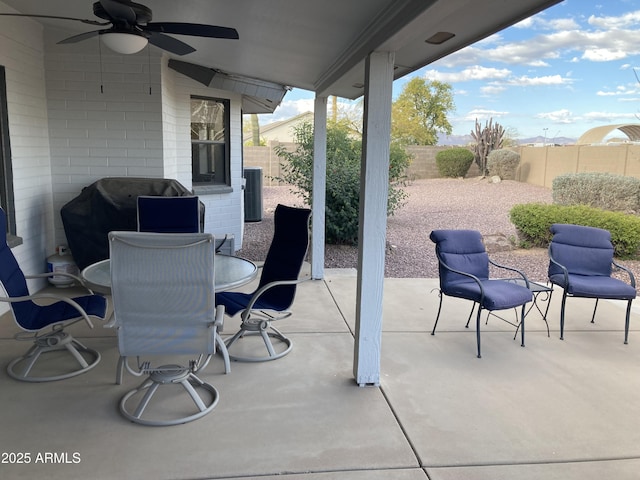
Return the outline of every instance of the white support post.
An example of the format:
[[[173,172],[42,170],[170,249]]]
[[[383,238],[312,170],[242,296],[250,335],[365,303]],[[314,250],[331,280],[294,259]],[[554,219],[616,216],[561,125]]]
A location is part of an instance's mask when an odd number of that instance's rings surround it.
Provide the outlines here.
[[[311,273],[312,278],[316,280],[322,279],[324,275],[325,245],[325,214],[326,192],[326,150],[327,128],[327,97],[316,97],[314,108],[314,140],[312,189],[313,188],[312,208]]]
[[[357,295],[354,358],[354,374],[356,381],[360,386],[380,384],[380,365],[382,326],[382,307],[385,259],[390,140],[393,72],[395,56],[393,52],[374,52],[367,57],[365,75],[364,121],[361,169],[359,240]]]

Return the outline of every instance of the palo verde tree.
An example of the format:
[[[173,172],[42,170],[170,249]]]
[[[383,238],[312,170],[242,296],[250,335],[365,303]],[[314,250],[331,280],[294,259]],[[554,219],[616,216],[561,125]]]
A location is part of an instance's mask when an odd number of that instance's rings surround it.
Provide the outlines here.
[[[330,121],[327,126],[326,206],[325,211],[326,242],[333,244],[355,244],[358,240],[359,201],[360,190],[361,138],[354,135],[351,127],[348,121]],[[293,185],[292,191],[301,197],[307,205],[311,205],[313,198],[313,127],[309,121],[294,127],[296,149],[292,152],[281,146],[276,147],[276,153],[284,160],[281,164],[281,176],[275,179]],[[405,171],[410,162],[410,157],[399,144],[392,142],[390,152],[388,214],[391,215],[404,204],[407,195],[402,188],[405,180]]]
[[[439,132],[448,134],[452,132],[452,127],[447,118],[447,114],[455,108],[451,85],[438,81],[428,81],[419,77],[415,77],[406,84],[397,99],[393,102],[391,135],[393,139],[405,145],[436,145]]]

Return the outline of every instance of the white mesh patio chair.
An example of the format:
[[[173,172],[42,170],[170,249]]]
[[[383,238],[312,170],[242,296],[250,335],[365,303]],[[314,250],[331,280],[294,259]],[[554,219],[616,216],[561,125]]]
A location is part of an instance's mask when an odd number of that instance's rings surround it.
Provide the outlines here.
[[[120,401],[120,411],[128,420],[145,425],[174,425],[196,420],[213,410],[220,398],[214,386],[199,379],[196,374],[207,365],[217,346],[225,347],[217,332],[223,325],[224,306],[216,307],[214,289],[214,237],[209,233],[170,233],[110,232],[111,285],[120,356],[116,383],[121,384],[124,369],[134,375],[147,377],[138,387],[128,392]],[[158,390],[169,391],[171,385],[180,385],[188,394],[186,405],[184,395],[165,397]],[[134,357],[138,359],[136,367],[129,364]],[[175,363],[176,357],[183,359],[182,363]]]

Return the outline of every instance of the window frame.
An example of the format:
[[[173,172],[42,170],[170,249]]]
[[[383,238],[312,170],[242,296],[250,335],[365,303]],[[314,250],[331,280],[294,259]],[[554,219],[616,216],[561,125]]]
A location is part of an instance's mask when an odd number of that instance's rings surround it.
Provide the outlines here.
[[[231,144],[231,128],[230,113],[231,103],[230,99],[221,98],[196,95],[190,95],[190,111],[191,109],[191,101],[195,99],[209,101],[221,104],[224,109],[224,141],[190,139],[192,150],[191,160],[192,170],[192,185],[194,190],[203,191],[205,190],[226,191],[231,189],[231,154],[230,150]],[[216,145],[224,145],[224,181],[220,182],[213,181],[209,182],[196,181],[193,174],[194,156],[193,154],[195,146],[213,146]],[[192,117],[190,119],[190,128],[193,124]]]
[[[8,115],[7,96],[6,70],[4,66],[0,65],[0,203],[5,211],[6,217],[7,242],[10,247],[21,244],[22,240],[17,236],[14,193],[12,161]]]

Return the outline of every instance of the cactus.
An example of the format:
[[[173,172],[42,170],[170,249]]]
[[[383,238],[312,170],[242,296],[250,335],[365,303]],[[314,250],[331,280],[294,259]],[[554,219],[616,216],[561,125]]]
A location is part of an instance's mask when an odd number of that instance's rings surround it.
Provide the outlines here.
[[[487,157],[492,150],[501,148],[503,143],[505,131],[503,127],[498,123],[493,124],[492,118],[487,122],[485,122],[485,127],[481,128],[480,122],[476,119],[475,124],[475,131],[471,131],[471,135],[475,141],[474,150],[475,160],[483,176],[487,175]]]

